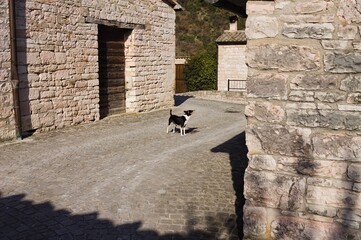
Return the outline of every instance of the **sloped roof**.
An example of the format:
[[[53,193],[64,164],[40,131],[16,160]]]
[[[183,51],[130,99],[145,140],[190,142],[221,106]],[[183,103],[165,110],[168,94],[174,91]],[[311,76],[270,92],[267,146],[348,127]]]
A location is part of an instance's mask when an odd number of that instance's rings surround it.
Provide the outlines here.
[[[246,16],[246,4],[247,0],[207,0],[205,1],[217,7],[219,7],[227,10],[237,14],[241,16]]]
[[[216,43],[219,44],[237,44],[246,43],[247,39],[244,31],[225,31],[223,34],[216,39]]]
[[[171,6],[175,11],[182,11],[183,9],[183,7],[175,0],[162,0]]]

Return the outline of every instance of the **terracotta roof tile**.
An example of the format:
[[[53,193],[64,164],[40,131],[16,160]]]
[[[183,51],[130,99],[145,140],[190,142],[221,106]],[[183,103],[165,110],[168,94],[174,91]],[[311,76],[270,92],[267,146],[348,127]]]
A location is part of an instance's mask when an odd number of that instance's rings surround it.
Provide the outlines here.
[[[222,44],[223,43],[244,43],[247,41],[246,36],[244,31],[225,31],[223,34],[216,39],[216,43]]]

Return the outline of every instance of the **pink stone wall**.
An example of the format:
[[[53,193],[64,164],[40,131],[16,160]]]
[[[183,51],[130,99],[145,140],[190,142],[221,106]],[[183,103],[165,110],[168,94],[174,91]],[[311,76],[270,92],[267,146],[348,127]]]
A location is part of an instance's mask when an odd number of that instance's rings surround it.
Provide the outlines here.
[[[249,165],[245,174],[244,239],[361,239],[361,136],[361,55],[360,42],[361,2],[357,0],[321,0],[305,1],[277,0],[275,1],[248,1],[247,6],[248,19],[246,25],[247,43],[248,85],[246,113],[247,119],[246,141],[249,152]]]

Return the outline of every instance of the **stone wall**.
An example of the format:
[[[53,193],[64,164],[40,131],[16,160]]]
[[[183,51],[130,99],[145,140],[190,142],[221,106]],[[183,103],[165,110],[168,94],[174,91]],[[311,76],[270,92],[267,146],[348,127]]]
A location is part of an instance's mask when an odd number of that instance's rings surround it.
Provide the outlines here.
[[[245,175],[245,184],[244,229],[245,239],[361,239],[361,49],[360,44],[361,2],[357,0],[277,0],[275,1],[248,1],[247,6],[248,19],[246,24],[247,44],[247,63],[249,67],[246,114],[248,123],[246,134],[249,162]]]
[[[125,47],[126,112],[137,112],[172,106],[174,89],[175,29],[175,13],[171,6],[161,0],[148,0],[141,3],[126,0],[106,1],[80,0],[73,1],[33,0],[16,0],[16,5],[20,90],[20,106],[23,131],[43,131],[91,121],[99,119],[98,41],[98,23],[129,29]],[[9,87],[7,78],[10,70],[7,44],[1,44],[1,47],[5,46],[0,63],[2,68],[0,82],[1,98],[6,99],[0,103],[5,104],[10,108],[11,96],[8,92]],[[0,140],[13,136],[12,112],[1,110],[0,127]],[[7,15],[1,14],[0,21],[0,32],[6,31],[8,27]],[[7,8],[7,2],[0,3],[0,12]],[[6,128],[2,122],[3,118],[7,123]]]
[[[13,107],[13,103],[11,81],[10,67],[11,63],[10,44],[9,19],[9,9],[7,1],[0,1],[0,33],[1,37],[0,42],[0,130],[0,139],[7,139],[15,137],[15,123]]]
[[[217,86],[219,91],[228,91],[228,79],[235,80],[247,80],[247,66],[245,63],[245,54],[246,44],[236,44],[222,45],[218,44],[218,59]]]

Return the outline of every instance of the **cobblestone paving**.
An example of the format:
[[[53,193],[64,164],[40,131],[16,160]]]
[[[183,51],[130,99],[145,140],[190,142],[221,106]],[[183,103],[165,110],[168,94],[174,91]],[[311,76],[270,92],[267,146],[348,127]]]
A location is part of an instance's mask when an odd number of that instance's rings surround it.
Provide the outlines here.
[[[154,111],[150,113],[113,116],[94,123],[43,133],[38,133],[22,141],[0,144],[0,239],[116,239],[120,240],[157,239],[238,239],[237,235],[235,202],[236,196],[232,179],[241,177],[232,173],[235,161],[246,161],[238,157],[234,158],[234,153],[245,126],[243,105],[182,97],[178,97],[179,106],[173,108],[174,113],[180,115],[183,110],[195,109],[195,113],[190,120],[186,137],[178,133],[165,134],[169,110]]]

